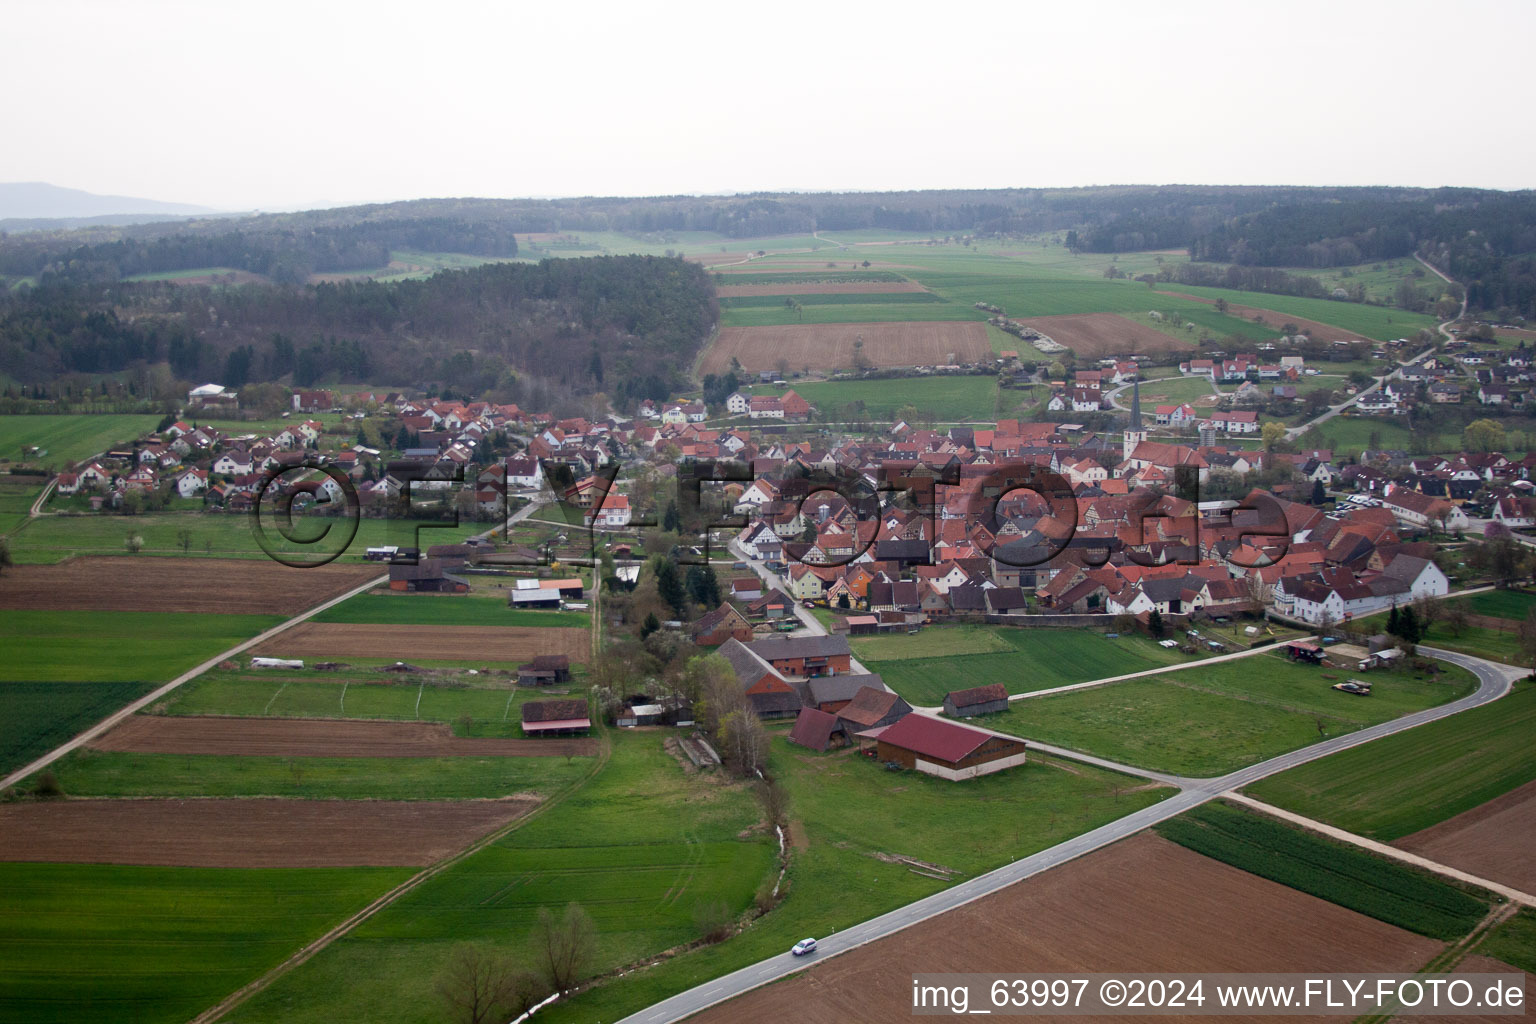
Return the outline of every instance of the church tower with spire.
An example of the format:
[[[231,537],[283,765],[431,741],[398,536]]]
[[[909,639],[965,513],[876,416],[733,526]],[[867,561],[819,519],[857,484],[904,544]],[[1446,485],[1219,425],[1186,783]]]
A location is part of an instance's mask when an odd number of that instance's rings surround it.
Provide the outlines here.
[[[1147,431],[1143,428],[1139,395],[1139,375],[1133,383],[1133,394],[1129,426],[1123,433],[1123,459],[1129,459],[1137,446],[1147,438]]]

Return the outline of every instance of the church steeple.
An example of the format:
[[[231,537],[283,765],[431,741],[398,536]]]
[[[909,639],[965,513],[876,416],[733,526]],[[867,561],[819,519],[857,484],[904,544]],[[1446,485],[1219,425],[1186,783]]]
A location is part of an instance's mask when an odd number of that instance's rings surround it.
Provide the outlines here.
[[[1142,441],[1146,440],[1147,434],[1142,423],[1139,395],[1139,376],[1133,383],[1133,394],[1129,424],[1123,435],[1122,459],[1129,459],[1136,448]]]

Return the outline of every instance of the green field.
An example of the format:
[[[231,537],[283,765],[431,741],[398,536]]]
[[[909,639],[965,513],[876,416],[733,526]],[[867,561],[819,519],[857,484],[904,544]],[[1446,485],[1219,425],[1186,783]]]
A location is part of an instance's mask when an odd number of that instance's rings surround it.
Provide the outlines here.
[[[1149,411],[1147,405],[1164,404],[1194,403],[1197,399],[1210,397],[1215,394],[1210,379],[1205,377],[1179,377],[1152,382],[1144,382],[1140,387],[1144,411]],[[1119,396],[1122,404],[1129,406],[1132,395],[1129,391]]]
[[[1471,595],[1464,599],[1469,606],[1468,610],[1474,614],[1523,622],[1528,616],[1532,608],[1536,606],[1536,592],[1497,589]]]
[[[1420,641],[1424,645],[1447,649],[1512,665],[1522,665],[1527,661],[1518,641],[1518,621],[1509,621],[1503,630],[1479,626],[1467,626],[1455,633],[1443,622],[1437,622],[1425,631]],[[1380,613],[1351,623],[1351,629],[1369,635],[1386,630],[1387,613]],[[1508,600],[1489,595],[1493,600],[1492,606],[1511,611],[1521,599],[1513,594]],[[1475,611],[1474,614],[1491,615],[1495,613]]]
[[[138,612],[7,610],[0,618],[0,645],[7,655],[0,662],[0,682],[165,682],[201,662],[283,621],[283,616]]]
[[[515,686],[506,677],[471,676],[401,675],[357,671],[324,674],[259,670],[214,670],[183,685],[151,709],[155,713],[178,715],[210,715],[378,719],[446,722],[462,735],[520,737],[520,707],[525,701],[547,696],[546,690]]]
[[[1235,806],[1209,803],[1153,827],[1161,835],[1193,850],[1249,872],[1419,934],[1448,941],[1467,935],[1488,912],[1489,904],[1436,878],[1347,844],[1336,842]]]
[[[1411,337],[1421,328],[1433,329],[1437,324],[1432,317],[1403,310],[1343,301],[1240,291],[1169,283],[1157,286],[1162,290],[1215,299],[1224,298],[1230,303],[1268,310],[1335,326],[1375,341],[1389,341],[1401,337]],[[1166,301],[1169,296],[1159,294],[1158,299]]]
[[[718,301],[722,309],[734,311],[753,309],[782,308],[791,315],[787,322],[797,322],[797,317],[786,304],[786,299],[792,299],[803,306],[844,305],[927,305],[946,302],[943,298],[929,292],[853,292],[849,293],[816,293],[800,295],[770,295],[725,297]],[[913,319],[921,314],[914,313]]]
[[[1520,681],[1506,698],[1278,774],[1248,787],[1247,792],[1258,799],[1387,843],[1434,825],[1536,779],[1536,748],[1530,741],[1536,734],[1536,685]]]
[[[9,534],[26,520],[31,507],[44,485],[44,478],[39,477],[0,475],[0,534]]]
[[[0,462],[27,462],[62,469],[71,463],[91,457],[116,445],[130,441],[154,429],[161,417],[151,414],[101,414],[15,415],[0,415]],[[34,446],[47,450],[44,456],[25,456],[24,450]]]
[[[1292,664],[1276,654],[1267,654],[1069,693],[1014,702],[1006,713],[987,719],[992,728],[1149,769],[1198,777],[1219,775],[1304,746],[1463,696],[1476,686],[1469,674],[1455,668],[1440,674],[1441,682],[1407,671],[1372,671],[1373,696],[1362,698],[1330,689],[1342,676],[1328,676],[1318,667]]]
[[[1006,627],[974,627],[961,643],[976,654],[926,656],[929,643],[942,643],[950,627],[929,628],[914,636],[890,636],[853,640],[854,652],[870,671],[881,675],[889,686],[915,705],[938,706],[949,691],[1000,682],[1012,693],[1022,693],[1160,667],[1187,660],[1176,650],[1167,650],[1142,637],[1124,636],[1110,641],[1097,631],[1082,629],[1022,629]]]
[[[557,805],[416,889],[236,1011],[230,1019],[239,1021],[442,1020],[442,1009],[432,989],[433,975],[456,941],[483,941],[521,955],[538,910],[577,901],[593,916],[598,934],[596,971],[634,961],[696,938],[695,908],[719,900],[735,914],[747,909],[757,888],[771,877],[776,848],[770,836],[752,829],[761,813],[750,786],[689,774],[662,747],[663,733],[614,734],[612,757],[595,778]]]
[[[316,616],[316,622],[482,626],[546,626],[585,627],[591,624],[590,616],[580,613],[509,608],[503,598],[436,594],[366,593],[355,597]]]
[[[0,774],[8,773],[52,749],[151,689],[153,684],[133,682],[97,683],[24,682],[0,682]]]
[[[1000,391],[996,376],[966,375],[794,383],[793,389],[814,406],[822,420],[844,418],[886,420],[894,419],[900,410],[908,406],[917,408],[921,420],[936,422],[994,422],[999,415],[1000,401],[1004,406],[1004,416],[1023,400],[1023,392]],[[789,388],[755,387],[750,394],[783,394]]]
[[[101,1024],[181,1024],[274,966],[379,895],[408,878],[414,869],[383,868],[234,870],[99,865],[0,863],[0,1019],[31,1024],[72,1024],[87,1020]]]
[[[17,563],[55,563],[73,555],[126,555],[125,537],[139,536],[144,545],[137,557],[163,556],[268,558],[256,540],[253,516],[244,515],[186,512],[145,514],[134,516],[104,515],[44,516],[11,538],[12,555]],[[342,557],[348,560],[359,559],[367,546],[418,546],[415,526],[431,526],[420,531],[420,547],[459,541],[488,529],[486,524],[466,523],[457,527],[429,524],[424,521],[365,517],[359,521],[356,534]],[[321,524],[299,523],[296,527],[308,536]],[[190,545],[183,549],[178,534],[184,529],[191,533]],[[337,542],[344,537],[344,523],[335,522]],[[321,551],[334,551],[335,543],[317,545]],[[292,549],[307,555],[311,549],[301,545]]]
[[[966,304],[960,304],[930,299],[917,303],[902,301],[808,304],[797,310],[784,306],[781,297],[776,305],[721,308],[721,327],[914,321],[945,321],[984,320],[986,315]],[[902,293],[872,295],[879,300],[904,299]]]
[[[1476,949],[1476,953],[1498,959],[1527,973],[1536,973],[1536,911],[1524,907],[1513,917],[1494,929]]]
[[[411,800],[496,799],[519,793],[535,793],[547,797],[565,788],[591,768],[591,758],[539,757],[344,758],[183,755],[111,752],[83,749],[71,752],[51,767],[66,795],[77,797],[239,798],[272,797],[303,799]]]

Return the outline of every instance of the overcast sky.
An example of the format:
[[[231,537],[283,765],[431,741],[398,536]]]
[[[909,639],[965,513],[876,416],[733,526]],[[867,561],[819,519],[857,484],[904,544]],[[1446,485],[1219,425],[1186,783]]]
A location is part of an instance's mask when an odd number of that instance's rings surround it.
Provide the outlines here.
[[[1536,186],[1528,49],[1536,33],[1536,3],[1503,2],[1145,3],[806,3],[455,3],[40,0],[6,6],[0,76],[0,181],[40,181],[92,191],[242,210],[439,196],[639,195],[783,189],[888,189],[1149,183]]]

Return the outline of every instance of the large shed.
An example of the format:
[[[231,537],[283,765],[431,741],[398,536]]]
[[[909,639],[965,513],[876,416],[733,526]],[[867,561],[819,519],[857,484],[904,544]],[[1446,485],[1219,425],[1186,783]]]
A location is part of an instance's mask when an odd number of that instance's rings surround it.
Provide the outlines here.
[[[524,703],[521,708],[523,733],[529,736],[562,735],[585,735],[590,731],[591,725],[587,700],[581,699],[533,701]]]
[[[995,772],[1026,763],[1026,745],[1023,741],[913,712],[882,731],[878,738],[878,757],[882,760],[953,781],[959,781]]]

